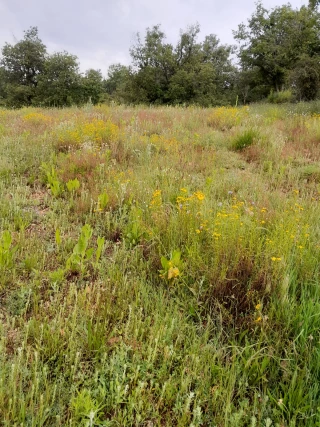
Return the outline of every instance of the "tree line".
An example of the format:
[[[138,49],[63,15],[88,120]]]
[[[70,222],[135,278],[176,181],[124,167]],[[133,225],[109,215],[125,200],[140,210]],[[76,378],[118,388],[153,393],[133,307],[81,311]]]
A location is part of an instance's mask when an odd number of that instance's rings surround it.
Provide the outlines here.
[[[131,64],[127,66],[120,64],[111,65],[104,79],[100,70],[90,69],[81,74],[77,57],[65,51],[49,54],[45,45],[39,37],[37,27],[32,27],[24,32],[24,38],[14,44],[5,43],[1,51],[0,70],[0,105],[11,107],[34,106],[63,106],[105,102],[160,104],[195,104],[203,106],[223,105],[254,102],[268,98],[272,102],[311,100],[317,98],[320,88],[320,17],[317,0],[310,0],[309,5],[295,9],[289,4],[267,10],[261,2],[257,3],[255,13],[234,32],[235,45],[222,44],[214,33],[204,37],[203,41],[198,41],[200,28],[197,23],[180,32],[177,44],[168,43],[160,25],[146,29],[144,36],[138,34],[135,43],[130,47]]]

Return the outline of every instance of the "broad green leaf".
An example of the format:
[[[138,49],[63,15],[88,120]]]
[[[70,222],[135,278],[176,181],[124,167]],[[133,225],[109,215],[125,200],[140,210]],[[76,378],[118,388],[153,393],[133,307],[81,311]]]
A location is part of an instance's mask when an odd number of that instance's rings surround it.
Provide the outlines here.
[[[180,261],[181,256],[181,252],[178,250],[174,250],[172,254],[172,256],[171,260],[174,265],[178,265]]]
[[[169,261],[165,258],[167,257],[162,256],[161,259],[161,264],[163,268],[163,269],[168,270],[169,268]]]
[[[91,259],[93,255],[94,249],[95,248],[89,248],[86,252],[86,259],[87,261]]]
[[[11,233],[7,230],[6,229],[3,233],[2,238],[2,245],[4,250],[8,250],[10,247],[12,242],[12,238]]]
[[[61,238],[60,231],[58,228],[55,233],[55,238],[57,246],[60,246],[61,244]]]

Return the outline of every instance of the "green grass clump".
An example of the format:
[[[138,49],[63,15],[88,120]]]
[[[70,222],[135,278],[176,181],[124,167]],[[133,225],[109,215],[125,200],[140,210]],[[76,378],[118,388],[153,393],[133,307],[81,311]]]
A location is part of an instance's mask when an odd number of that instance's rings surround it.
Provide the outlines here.
[[[268,102],[274,104],[279,104],[292,102],[293,98],[293,95],[291,91],[289,90],[285,90],[283,91],[279,91],[275,92],[273,91],[269,94],[268,98]]]
[[[300,168],[299,167],[299,172],[301,179],[309,180],[314,181],[318,183],[320,182],[320,164],[309,164],[311,165],[306,165]]]
[[[237,135],[232,141],[232,148],[237,151],[240,151],[254,144],[257,138],[258,138],[258,134],[256,130],[254,129],[246,129],[246,130]]]
[[[83,109],[1,111],[0,120],[0,218],[0,424],[6,426],[255,426],[316,427],[320,425],[319,353],[320,307],[319,150],[317,142],[320,120],[306,103],[294,112],[284,105],[271,106],[267,104],[243,109],[223,108],[205,110],[194,108],[95,107]]]

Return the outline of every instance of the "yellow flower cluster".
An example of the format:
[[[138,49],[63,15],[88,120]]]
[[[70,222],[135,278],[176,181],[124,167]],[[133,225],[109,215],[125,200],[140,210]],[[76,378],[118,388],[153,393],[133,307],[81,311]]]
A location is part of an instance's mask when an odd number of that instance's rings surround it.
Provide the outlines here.
[[[214,240],[218,240],[221,238],[225,231],[226,231],[231,228],[230,227],[232,223],[239,225],[240,227],[243,225],[241,221],[241,218],[239,214],[234,212],[235,211],[228,212],[225,210],[221,210],[216,213],[216,217],[213,223],[214,228],[213,229],[212,238],[213,236]],[[233,229],[233,233],[235,233],[235,229]],[[232,206],[231,209],[234,209],[234,206]]]
[[[154,191],[151,202],[150,203],[150,209],[154,208],[158,208],[162,206],[162,194],[161,190],[158,190]]]
[[[208,220],[205,220],[201,222],[199,227],[200,228],[196,229],[196,233],[199,234],[204,231],[207,231],[208,229]]]
[[[196,191],[193,195],[193,197],[200,201],[202,201],[206,198],[205,197],[204,193],[200,191]]]
[[[59,130],[58,135],[59,142],[66,145],[79,145],[87,142],[96,144],[100,146],[105,143],[116,141],[119,136],[119,127],[110,121],[106,121],[95,119],[90,122],[81,123],[71,129],[63,129]]]
[[[157,147],[158,149],[162,149],[166,151],[170,149],[175,148],[179,146],[179,144],[178,140],[174,137],[169,138],[162,135],[157,134],[153,134],[149,136],[151,137],[144,137],[146,142],[150,143]]]
[[[211,114],[208,119],[208,125],[221,130],[226,130],[231,128],[237,125],[248,116],[249,112],[249,108],[247,107],[240,108],[232,107],[220,107],[215,109]]]
[[[132,170],[129,170],[125,171],[121,171],[117,173],[112,173],[109,175],[113,176],[113,181],[121,185],[125,185],[129,183],[131,181],[132,173],[133,175]]]
[[[51,117],[49,117],[41,113],[33,112],[31,113],[29,113],[24,116],[23,115],[23,120],[25,123],[29,123],[33,125],[39,125],[47,123],[51,121]]]
[[[198,190],[190,195],[187,195],[187,191],[184,187],[179,191],[184,194],[182,195],[177,196],[176,201],[179,211],[184,210],[188,207],[189,207],[191,203],[195,202],[199,202],[202,203],[205,198],[205,196],[203,192]]]
[[[170,280],[176,278],[180,276],[180,272],[178,268],[176,267],[170,266],[169,270],[168,271],[168,280]]]
[[[313,131],[317,132],[319,129],[319,122],[320,114],[316,114],[306,119],[304,123],[307,130],[312,132]]]

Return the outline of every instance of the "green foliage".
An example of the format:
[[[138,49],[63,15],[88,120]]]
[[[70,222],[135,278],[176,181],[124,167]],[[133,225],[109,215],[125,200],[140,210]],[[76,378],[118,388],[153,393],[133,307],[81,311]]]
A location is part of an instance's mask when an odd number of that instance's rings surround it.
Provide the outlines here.
[[[43,73],[39,76],[38,80],[36,103],[48,106],[63,106],[77,104],[81,99],[81,80],[79,72],[79,67],[76,56],[63,52],[61,53],[55,53],[47,57],[44,66]]]
[[[105,210],[107,208],[109,200],[109,196],[105,191],[98,196],[98,209]]]
[[[259,2],[255,12],[248,21],[248,25],[242,24],[239,26],[238,30],[234,32],[234,36],[240,43],[240,48],[238,53],[242,67],[246,70],[252,70],[257,68],[263,80],[268,84],[270,89],[277,91],[283,90],[287,82],[289,72],[295,68],[297,62],[302,56],[311,57],[319,53],[318,45],[319,19],[318,13],[314,9],[303,7],[295,10],[289,5],[274,8],[269,11]]]
[[[24,33],[24,39],[13,45],[6,43],[2,50],[2,56],[1,63],[6,73],[5,76],[9,85],[7,89],[8,97],[8,103],[13,106],[18,107],[31,104],[39,80],[39,76],[43,71],[46,58],[46,48],[38,36],[38,31],[37,27],[32,27]]]
[[[80,187],[80,183],[78,179],[76,178],[72,180],[69,180],[66,184],[67,190],[72,193],[79,189]]]
[[[89,224],[85,224],[82,228],[77,244],[74,246],[73,251],[71,255],[68,259],[66,263],[66,270],[73,272],[79,272],[83,275],[85,273],[90,264],[95,268],[98,268],[103,249],[104,249],[105,239],[102,237],[98,237],[97,242],[97,247],[95,255],[94,260],[92,260],[94,253],[94,247],[88,248],[89,242],[91,239],[93,232],[92,228]]]
[[[320,16],[314,1],[307,7],[294,10],[290,4],[268,10],[258,1],[256,10],[246,24],[240,24],[234,36],[239,43],[238,54],[241,68],[234,67],[230,55],[235,52],[235,47],[221,44],[217,36],[212,33],[199,42],[200,25],[196,24],[182,30],[175,45],[166,41],[166,36],[159,25],[147,28],[144,36],[137,35],[136,42],[129,48],[132,62],[130,66],[115,64],[109,67],[107,79],[104,80],[100,70],[89,69],[81,75],[77,57],[66,52],[47,54],[45,46],[39,38],[37,27],[31,27],[25,34],[24,39],[13,45],[6,43],[2,50],[2,58],[0,66],[0,104],[19,108],[25,105],[61,106],[82,105],[88,103],[95,105],[102,102],[133,103],[187,105],[195,104],[207,107],[218,105],[234,105],[236,99],[245,104],[266,98],[271,91],[282,95],[270,95],[271,102],[282,102],[282,96],[290,89],[294,95],[291,100],[308,101],[317,98],[319,87],[319,51],[318,35],[320,27]]]
[[[113,100],[117,102],[123,103],[128,102],[133,102],[138,98],[133,98],[137,95],[136,93],[133,76],[131,68],[120,64],[114,64],[109,67],[108,71],[108,75],[104,85],[107,95]]]
[[[0,65],[0,107],[4,105],[5,104],[5,100],[7,96],[6,87],[6,72],[3,66]]]
[[[320,76],[319,55],[314,56],[311,58],[306,55],[302,55],[295,65],[289,76],[289,80],[291,84],[294,88],[296,93],[296,96],[299,101],[309,101],[313,100],[317,97],[320,85]]]
[[[58,250],[61,245],[62,241],[60,231],[59,229],[56,229],[55,235],[55,239]]]
[[[258,101],[267,97],[270,91],[270,87],[265,81],[262,77],[258,67],[255,66],[249,69],[246,68],[238,70],[235,74],[234,78],[235,82],[235,89],[239,95],[239,99],[242,104]]]
[[[91,392],[87,389],[83,389],[76,395],[72,401],[72,410],[74,411],[75,419],[78,423],[81,422],[86,423],[83,425],[94,426],[99,426],[104,425],[103,420],[103,408],[107,405],[101,405],[91,396]]]
[[[299,168],[299,174],[302,180],[311,181],[318,183],[320,183],[320,166],[317,164],[312,164],[304,166],[303,166]]]
[[[57,175],[57,173],[54,166],[49,164],[43,163],[41,167],[42,170],[45,174],[45,178],[47,185],[51,192],[54,197],[56,197],[60,196],[63,192],[63,184],[59,179]]]
[[[273,104],[280,104],[290,102],[293,100],[293,96],[291,91],[289,90],[287,90],[276,92],[272,90],[269,95],[268,98],[268,102],[272,103]]]
[[[86,266],[91,259],[93,255],[94,249],[92,248],[88,248],[89,242],[92,236],[93,231],[89,224],[87,224],[82,227],[80,236],[78,241],[73,250],[72,255],[68,259],[66,265],[67,270],[75,271],[79,271],[82,273],[84,273]]]
[[[194,25],[181,32],[178,42],[175,46],[166,42],[166,37],[159,25],[149,28],[148,27],[143,41],[138,33],[136,42],[130,49],[133,65],[133,70],[120,66],[110,67],[109,78],[106,83],[110,94],[118,100],[120,92],[123,101],[132,102],[143,102],[159,104],[166,103],[180,104],[184,103],[188,104],[194,103],[206,106],[218,104],[223,99],[228,98],[232,81],[232,73],[234,69],[231,64],[230,57],[231,47],[220,44],[219,39],[214,35],[206,36],[203,42],[199,43],[197,39],[200,29],[199,25]]]
[[[82,90],[83,94],[82,95],[84,98],[84,102],[90,102],[94,105],[98,104],[101,99],[103,92],[103,78],[100,70],[90,69],[86,71],[81,83],[82,85]]]
[[[237,151],[240,151],[252,145],[256,140],[258,136],[257,131],[254,129],[247,129],[235,137],[232,142],[232,148]]]
[[[0,271],[4,271],[12,267],[13,265],[13,256],[16,249],[17,248],[12,248],[12,237],[11,233],[7,230],[5,230],[2,234],[0,241]]]
[[[58,268],[58,269],[53,271],[49,273],[49,278],[50,282],[54,285],[60,285],[64,282],[67,271],[65,268]]]
[[[0,102],[11,107],[21,107],[27,105],[64,106],[75,104],[83,104],[91,101],[94,105],[100,101],[103,91],[103,79],[100,71],[90,69],[82,76],[78,67],[77,57],[66,52],[48,54],[45,46],[39,37],[37,27],[32,27],[24,33],[24,38],[13,45],[6,43],[2,49],[2,55],[0,71]]]
[[[126,229],[125,240],[129,247],[133,247],[137,245],[146,237],[146,233],[145,232],[141,227],[141,226],[138,221],[133,221],[128,225]]]
[[[309,0],[309,7],[313,9],[314,9],[319,5],[320,1],[318,0]]]
[[[97,247],[95,255],[95,259],[93,263],[92,264],[95,269],[97,269],[99,265],[101,258],[105,245],[105,238],[103,237],[98,236],[97,241]]]

